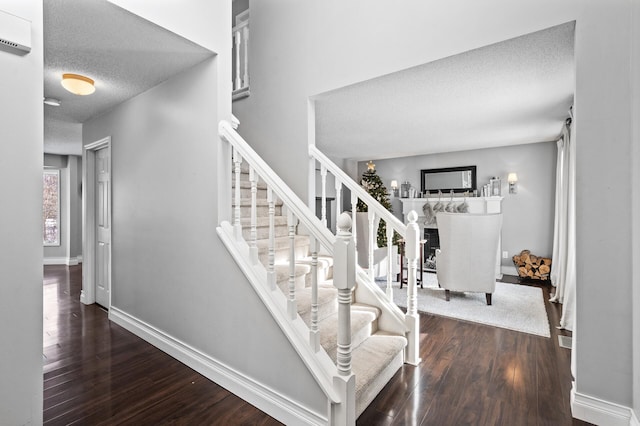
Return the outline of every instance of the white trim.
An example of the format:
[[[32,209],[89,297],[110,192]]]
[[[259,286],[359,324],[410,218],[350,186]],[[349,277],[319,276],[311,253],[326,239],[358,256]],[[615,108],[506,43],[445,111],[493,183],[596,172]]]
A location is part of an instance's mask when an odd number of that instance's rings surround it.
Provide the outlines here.
[[[238,371],[233,369],[208,355],[141,320],[113,306],[109,311],[109,319],[146,341],[248,402],[285,424],[326,425],[328,420],[302,406],[291,401],[284,395],[280,394]]]
[[[501,269],[502,274],[512,275],[517,276],[519,275],[517,269],[516,270],[515,266],[507,266],[503,265],[502,264]]]
[[[630,408],[611,402],[605,401],[601,399],[578,393],[573,388],[571,391],[571,407],[573,417],[587,422],[599,425],[616,426],[626,426],[633,425],[632,420],[633,412]]]
[[[47,257],[43,258],[43,265],[62,265],[73,266],[77,265],[82,262],[82,255],[77,257]]]
[[[83,148],[83,158],[82,162],[83,170],[82,200],[83,202],[83,255],[85,260],[82,272],[82,287],[80,299],[83,304],[91,304],[95,303],[95,239],[95,196],[93,188],[95,188],[95,152],[100,149],[105,148],[109,149],[109,174],[111,181],[109,187],[108,197],[109,199],[108,204],[111,209],[111,192],[112,182],[111,167],[112,163],[111,146],[111,137],[109,136],[102,139],[86,145]],[[112,256],[110,252],[109,257],[108,274],[110,281],[112,276],[111,269],[111,262]],[[109,306],[111,303],[111,296],[113,292],[113,282],[109,282]],[[112,233],[112,218],[110,218],[110,233]],[[113,244],[109,243],[109,250],[112,251]]]
[[[631,410],[631,418],[629,424],[631,426],[640,426],[640,421],[637,416],[635,410]]]

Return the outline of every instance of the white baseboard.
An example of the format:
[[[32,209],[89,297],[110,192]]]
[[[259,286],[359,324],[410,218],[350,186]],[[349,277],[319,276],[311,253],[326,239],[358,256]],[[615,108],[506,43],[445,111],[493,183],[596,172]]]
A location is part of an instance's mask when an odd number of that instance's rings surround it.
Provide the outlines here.
[[[44,265],[62,265],[73,266],[77,265],[82,262],[82,255],[77,257],[46,257],[42,260]]]
[[[584,421],[598,425],[619,426],[627,426],[634,425],[634,420],[635,414],[631,408],[590,396],[578,393],[571,389],[571,407],[573,417]],[[635,424],[638,425],[637,418],[635,418]]]
[[[635,410],[631,410],[631,413],[630,426],[640,426],[640,421],[637,416]]]
[[[513,266],[503,266],[505,265],[501,266],[501,271],[503,274],[519,276],[518,275],[517,269]]]
[[[238,371],[216,360],[208,355],[173,337],[145,322],[138,319],[111,305],[109,312],[109,319],[188,366],[229,391],[285,424],[324,425],[328,424],[328,419],[294,402],[290,401],[288,397],[280,394]]]

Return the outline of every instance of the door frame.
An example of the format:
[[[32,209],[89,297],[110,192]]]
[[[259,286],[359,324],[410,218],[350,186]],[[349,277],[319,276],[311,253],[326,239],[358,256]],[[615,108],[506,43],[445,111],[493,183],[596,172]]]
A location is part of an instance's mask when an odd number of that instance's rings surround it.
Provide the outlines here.
[[[112,226],[112,211],[111,194],[112,183],[111,172],[112,166],[111,143],[111,137],[109,136],[83,146],[83,182],[82,186],[83,226],[83,252],[82,285],[80,300],[83,304],[92,304],[96,302],[95,278],[96,264],[96,209],[95,205],[96,197],[95,191],[96,151],[107,148],[109,156],[108,170],[110,179],[110,184],[107,194],[109,207],[108,211],[109,219],[109,238],[111,242]],[[109,257],[108,266],[109,306],[111,306],[112,286],[112,243],[109,243]]]

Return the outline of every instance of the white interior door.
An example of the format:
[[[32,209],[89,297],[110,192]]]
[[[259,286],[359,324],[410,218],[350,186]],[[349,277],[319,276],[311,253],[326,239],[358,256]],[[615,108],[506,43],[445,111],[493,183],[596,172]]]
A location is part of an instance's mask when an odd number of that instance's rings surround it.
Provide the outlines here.
[[[96,302],[106,308],[110,308],[110,278],[111,234],[110,229],[111,225],[110,190],[110,165],[109,148],[103,148],[95,151],[95,240],[96,244],[95,251],[96,255],[95,260],[95,288]]]

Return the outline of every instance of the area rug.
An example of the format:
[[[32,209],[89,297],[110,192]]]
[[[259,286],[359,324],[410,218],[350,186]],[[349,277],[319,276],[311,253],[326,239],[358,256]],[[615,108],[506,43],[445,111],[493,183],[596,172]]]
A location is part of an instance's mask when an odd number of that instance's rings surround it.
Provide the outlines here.
[[[424,273],[424,288],[417,287],[418,311],[431,314],[474,322],[546,337],[550,337],[549,323],[544,303],[542,288],[521,285],[497,282],[495,291],[492,297],[492,306],[486,305],[485,293],[474,293],[450,292],[450,302],[445,301],[444,290],[438,287],[436,273]],[[407,304],[407,289],[406,285],[400,290],[398,282],[393,282],[393,295],[394,301],[398,306],[406,308]],[[386,281],[376,281],[384,292],[386,288]]]

